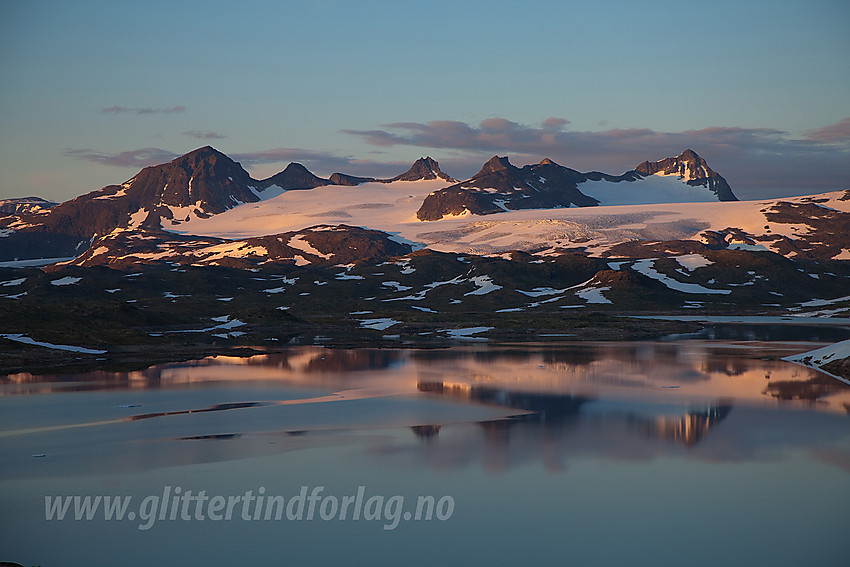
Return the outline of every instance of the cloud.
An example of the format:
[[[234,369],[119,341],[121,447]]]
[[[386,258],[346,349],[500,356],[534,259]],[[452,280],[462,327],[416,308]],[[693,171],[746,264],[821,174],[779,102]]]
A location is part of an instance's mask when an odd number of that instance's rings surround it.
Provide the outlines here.
[[[562,118],[553,117],[549,117],[542,122],[542,126],[545,128],[560,128],[570,123],[569,121]]]
[[[850,118],[846,118],[836,124],[813,130],[808,133],[806,137],[807,139],[818,142],[831,142],[850,141]]]
[[[216,139],[223,139],[227,137],[216,132],[212,131],[191,130],[189,131],[183,132],[183,135],[197,139],[203,140]]]
[[[850,118],[796,137],[783,130],[769,128],[713,127],[675,132],[663,132],[645,128],[613,129],[581,131],[567,129],[570,122],[562,118],[547,118],[538,126],[530,126],[499,117],[492,117],[475,124],[459,121],[399,122],[371,130],[343,130],[383,152],[383,148],[414,147],[410,161],[401,161],[396,155],[392,160],[362,159],[330,151],[283,147],[229,154],[258,179],[269,177],[283,169],[288,162],[300,162],[318,175],[325,176],[338,172],[367,177],[392,177],[406,170],[415,158],[429,154],[439,161],[443,170],[457,178],[470,178],[492,154],[507,155],[516,166],[538,162],[545,157],[580,171],[600,171],[618,175],[647,160],[652,161],[677,155],[689,147],[705,158],[711,167],[723,175],[740,198],[757,199],[818,193],[850,188]],[[68,149],[64,155],[77,159],[114,166],[140,168],[169,161],[179,155],[161,148],[143,148],[119,153],[100,152],[89,149]],[[198,139],[213,139],[223,136],[213,131],[193,131],[183,134]]]
[[[300,163],[316,174],[326,176],[332,173],[337,172],[366,177],[392,177],[405,171],[413,163],[386,162],[358,159],[352,157],[342,156],[329,152],[299,148],[274,148],[250,152],[229,154],[231,158],[243,165],[254,177],[259,178],[269,177],[283,169],[282,164],[292,162]],[[279,164],[272,168],[268,165]]]
[[[111,166],[140,168],[164,163],[172,160],[178,156],[172,152],[158,148],[145,148],[141,149],[115,153],[98,152],[90,149],[67,149],[63,155],[77,159]]]
[[[186,107],[180,105],[169,108],[165,108],[159,109],[146,107],[140,108],[131,108],[116,105],[108,108],[101,109],[100,114],[135,114],[139,115],[156,114],[167,114],[182,113],[186,111]]]
[[[359,137],[368,144],[379,147],[410,146],[454,151],[458,162],[482,162],[495,153],[508,155],[516,165],[535,162],[547,156],[563,165],[584,171],[596,170],[614,174],[622,173],[647,160],[653,161],[678,154],[689,147],[706,159],[711,167],[721,173],[741,198],[761,198],[813,193],[850,188],[850,171],[846,165],[850,157],[850,119],[810,132],[802,139],[782,130],[769,128],[714,127],[676,132],[663,132],[642,128],[579,131],[567,129],[568,120],[548,117],[539,128],[496,117],[484,120],[476,125],[458,121],[404,122],[388,124],[378,130],[342,130]]]
[[[299,162],[318,175],[327,176],[335,172],[367,177],[392,177],[407,170],[413,162],[377,161],[358,159],[342,156],[329,152],[297,148],[274,148],[260,151],[228,154],[230,158],[238,162],[257,179],[267,178],[283,170],[288,162]],[[162,148],[143,148],[116,153],[101,152],[90,149],[67,149],[63,155],[76,159],[110,166],[141,169],[148,166],[167,163],[180,155]]]
[[[288,162],[296,162],[303,163],[318,162],[332,167],[345,166],[352,162],[351,158],[337,156],[332,154],[313,150],[294,148],[275,148],[251,152],[229,154],[232,159],[238,161],[246,167],[275,163]]]

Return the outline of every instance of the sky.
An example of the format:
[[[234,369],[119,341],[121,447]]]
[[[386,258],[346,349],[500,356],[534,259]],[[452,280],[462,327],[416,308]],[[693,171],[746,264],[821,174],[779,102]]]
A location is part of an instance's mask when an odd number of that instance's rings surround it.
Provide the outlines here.
[[[131,178],[143,167],[164,162],[208,144],[237,160],[257,179],[269,177],[295,160],[321,176],[336,172],[379,177],[401,174],[417,158],[428,155],[439,161],[443,170],[457,178],[469,178],[493,155],[507,156],[518,167],[547,157],[573,169],[620,174],[647,160],[656,161],[692,148],[725,177],[739,198],[754,199],[816,193],[850,188],[850,6],[846,0],[772,0],[536,2],[433,0],[428,2],[327,0],[262,2],[159,2],[0,0],[0,199],[35,195],[59,202]]]

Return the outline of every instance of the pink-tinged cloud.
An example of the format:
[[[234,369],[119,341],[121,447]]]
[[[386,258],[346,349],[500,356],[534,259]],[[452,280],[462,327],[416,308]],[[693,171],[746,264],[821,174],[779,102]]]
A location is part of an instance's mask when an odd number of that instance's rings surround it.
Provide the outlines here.
[[[571,123],[565,119],[557,117],[549,117],[542,122],[542,126],[545,128],[552,128],[559,129]]]
[[[88,149],[70,149],[65,152],[65,156],[110,166],[143,168],[148,166],[161,164],[172,160],[178,156],[172,152],[158,148],[144,148],[136,150],[115,153],[99,152]]]
[[[111,107],[102,109],[99,113],[106,114],[135,114],[139,115],[158,114],[167,114],[182,113],[186,111],[186,106],[179,105],[169,108],[131,107],[125,107],[116,105]]]
[[[238,162],[257,179],[269,177],[283,170],[288,162],[297,162],[303,164],[316,174],[327,176],[335,172],[359,176],[380,178],[393,177],[407,170],[413,162],[387,162],[363,160],[340,156],[327,152],[296,148],[274,148],[255,152],[235,153],[229,154],[230,158]],[[159,148],[142,148],[142,149],[113,153],[96,151],[89,149],[67,149],[63,155],[72,158],[110,166],[142,169],[148,166],[163,164],[176,158],[179,154]]]
[[[548,119],[539,127],[524,125],[501,118],[489,118],[476,125],[455,121],[408,122],[389,124],[380,129],[365,131],[347,130],[343,132],[358,136],[367,143],[378,147],[409,146],[457,151],[455,162],[481,163],[494,154],[507,155],[518,166],[548,157],[563,165],[583,171],[595,170],[615,174],[622,173],[647,160],[653,161],[677,155],[689,147],[707,160],[711,167],[724,175],[738,195],[747,198],[806,194],[850,188],[850,144],[850,119],[811,133],[804,139],[795,139],[783,130],[767,128],[714,127],[676,132],[661,132],[645,128],[578,131],[566,129],[568,122],[562,119]],[[475,170],[451,174],[471,175]]]
[[[232,159],[239,162],[246,168],[267,164],[290,162],[297,162],[305,165],[312,164],[321,164],[322,168],[328,167],[332,168],[349,166],[354,160],[352,158],[342,157],[326,152],[296,148],[274,148],[272,149],[249,152],[229,154]]]
[[[231,158],[238,162],[244,167],[256,178],[260,179],[269,177],[284,169],[285,164],[292,162],[300,163],[317,175],[326,176],[336,172],[357,176],[378,178],[393,177],[407,170],[413,162],[392,162],[365,160],[336,155],[332,153],[299,148],[274,148],[260,151],[229,154]]]
[[[227,137],[216,132],[212,131],[191,130],[189,131],[183,132],[183,135],[196,139],[202,140],[219,139],[223,139]]]
[[[818,142],[835,142],[850,141],[850,118],[846,118],[836,124],[813,130],[808,133],[806,137],[807,139]]]

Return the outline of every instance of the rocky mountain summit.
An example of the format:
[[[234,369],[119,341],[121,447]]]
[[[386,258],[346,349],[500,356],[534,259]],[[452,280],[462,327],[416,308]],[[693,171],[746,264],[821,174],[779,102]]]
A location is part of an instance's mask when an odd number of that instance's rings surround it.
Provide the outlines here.
[[[16,198],[0,200],[0,215],[18,215],[30,213],[44,212],[51,207],[55,206],[57,203],[38,197],[24,197],[22,198]]]
[[[419,220],[438,220],[444,217],[466,214],[487,215],[512,210],[591,206],[613,204],[667,202],[671,196],[678,201],[732,201],[737,200],[725,179],[707,166],[706,161],[689,149],[678,156],[654,162],[645,162],[619,176],[598,172],[583,173],[560,165],[547,158],[536,164],[517,168],[505,157],[493,156],[473,178],[437,191],[426,199],[417,213]],[[673,177],[673,183],[659,184],[657,177]]]
[[[704,160],[692,150],[688,149],[678,156],[664,159],[654,162],[645,161],[637,166],[634,171],[644,176],[655,175],[676,176],[689,185],[706,187],[714,193],[720,201],[733,201],[737,200],[727,182],[721,175],[710,168]]]

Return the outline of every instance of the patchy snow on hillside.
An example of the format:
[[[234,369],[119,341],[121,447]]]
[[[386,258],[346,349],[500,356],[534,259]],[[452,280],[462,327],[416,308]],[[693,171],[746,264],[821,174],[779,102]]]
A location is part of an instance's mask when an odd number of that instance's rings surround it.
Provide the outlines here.
[[[304,235],[299,234],[291,237],[287,244],[289,247],[306,253],[315,256],[325,259],[329,259],[334,255],[330,254],[326,254],[314,248],[309,242],[304,239]]]
[[[658,259],[645,259],[636,261],[632,264],[632,268],[643,275],[662,283],[670,289],[684,293],[695,294],[730,294],[732,290],[722,289],[711,289],[698,284],[681,282],[661,273],[654,269],[654,262]]]
[[[105,350],[91,349],[83,347],[68,345],[63,345],[40,341],[37,341],[29,337],[22,334],[0,334],[0,337],[14,341],[35,346],[38,346],[56,350],[75,352],[83,354],[104,354],[109,352]]]
[[[584,247],[593,255],[602,254],[617,244],[630,241],[699,240],[704,231],[722,232],[731,226],[753,237],[770,236],[774,240],[748,243],[734,235],[728,236],[727,246],[734,249],[774,250],[781,245],[780,236],[795,239],[807,236],[811,227],[768,219],[777,200],[721,202],[706,188],[688,186],[673,176],[652,176],[636,182],[585,182],[578,187],[592,195],[591,188],[614,192],[602,203],[639,203],[592,207],[511,210],[489,215],[468,215],[421,222],[415,213],[429,194],[450,184],[442,180],[363,184],[356,186],[326,186],[313,190],[288,191],[264,201],[242,205],[206,219],[193,218],[171,229],[179,233],[219,237],[233,240],[301,230],[321,224],[343,224],[383,231],[417,248],[425,246],[436,251],[487,255],[516,250],[530,251],[542,255],[554,253],[557,249],[576,245]],[[850,213],[850,200],[841,200],[845,193],[838,191],[821,195],[823,207]],[[793,204],[807,204],[812,197],[796,197],[781,200]],[[684,269],[696,269],[699,258],[682,259]],[[309,254],[306,241],[296,239],[290,244]],[[297,265],[306,265],[309,261],[302,258]]]
[[[850,380],[835,375],[828,372],[824,371],[822,367],[834,361],[850,358],[850,339],[800,354],[789,356],[782,359],[809,367],[813,367],[849,385],[850,385]]]

